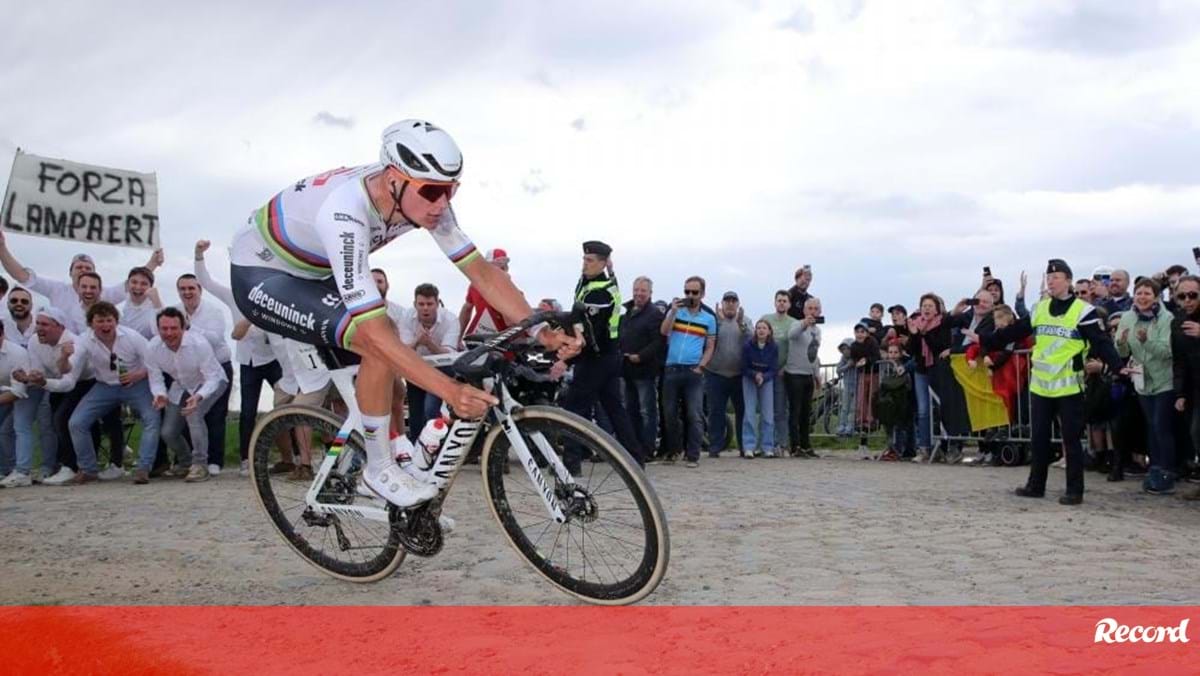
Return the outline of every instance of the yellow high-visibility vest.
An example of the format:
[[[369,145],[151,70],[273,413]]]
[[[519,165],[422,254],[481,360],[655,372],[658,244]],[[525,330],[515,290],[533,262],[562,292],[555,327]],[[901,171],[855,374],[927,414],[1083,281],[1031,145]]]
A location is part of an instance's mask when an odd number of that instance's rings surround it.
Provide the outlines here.
[[[1050,314],[1049,307],[1051,299],[1040,300],[1035,306],[1031,321],[1036,338],[1031,360],[1030,389],[1032,393],[1049,398],[1065,397],[1081,393],[1083,389],[1083,372],[1076,367],[1076,357],[1087,351],[1088,343],[1081,337],[1078,327],[1079,320],[1092,306],[1076,297],[1063,316],[1055,317]]]

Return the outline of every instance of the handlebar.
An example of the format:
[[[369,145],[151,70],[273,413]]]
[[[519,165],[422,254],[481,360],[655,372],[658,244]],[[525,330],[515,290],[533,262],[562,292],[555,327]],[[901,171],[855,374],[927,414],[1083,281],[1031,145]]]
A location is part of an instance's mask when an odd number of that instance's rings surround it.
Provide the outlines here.
[[[573,337],[582,332],[586,335],[589,324],[586,319],[587,309],[582,304],[576,303],[572,309],[566,312],[546,311],[537,311],[519,323],[486,339],[482,343],[462,354],[451,366],[454,373],[470,381],[477,381],[494,374],[489,358],[495,351],[503,351],[532,327],[544,323],[562,329],[569,336]]]

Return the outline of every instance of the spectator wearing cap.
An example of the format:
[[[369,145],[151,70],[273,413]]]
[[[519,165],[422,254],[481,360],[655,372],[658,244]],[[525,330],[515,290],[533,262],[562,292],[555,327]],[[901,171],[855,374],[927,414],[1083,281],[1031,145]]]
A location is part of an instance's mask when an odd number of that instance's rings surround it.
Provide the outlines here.
[[[788,291],[790,305],[788,314],[797,320],[804,320],[804,308],[807,301],[811,296],[809,289],[813,276],[811,267],[806,264],[795,271],[794,278],[794,284]]]
[[[42,453],[42,481],[49,485],[60,485],[73,478],[78,468],[68,432],[67,422],[78,398],[71,401],[73,385],[63,381],[60,360],[65,361],[63,347],[76,342],[76,336],[66,328],[67,318],[61,308],[43,307],[36,312],[35,331],[27,349],[30,361],[30,368],[22,373],[14,372],[13,378],[25,384],[29,400],[48,400],[51,416],[49,425],[39,420],[39,440]]]
[[[619,349],[619,332],[621,296],[615,280],[611,275],[611,246],[599,241],[583,242],[582,274],[575,290],[574,299],[586,308],[591,337],[590,344],[571,360],[574,372],[571,384],[564,394],[563,407],[590,420],[596,406],[601,407],[609,419],[617,439],[639,464],[644,464],[643,450],[634,431],[630,418],[622,403],[619,379],[623,362]],[[581,470],[582,450],[572,443],[564,450],[563,461],[568,470],[577,476]]]
[[[32,485],[31,477],[33,453],[33,424],[38,404],[28,398],[23,378],[13,378],[14,373],[23,374],[31,369],[27,351],[17,342],[6,337],[5,324],[0,322],[0,423],[8,424],[11,418],[14,432],[15,448],[6,442],[0,445],[0,487],[8,488]]]
[[[207,339],[202,335],[189,331],[183,313],[175,308],[165,308],[157,314],[158,334],[146,348],[145,361],[154,408],[164,411],[160,437],[174,451],[178,468],[188,467],[185,481],[190,482],[205,481],[210,477],[206,464],[208,457],[208,429],[204,415],[218,402],[229,383],[227,374],[218,362]],[[150,466],[142,465],[135,471],[134,484],[148,484]],[[188,448],[183,435],[184,424],[189,429],[192,447]],[[163,375],[172,379],[169,391]]]
[[[28,268],[24,267],[8,248],[5,235],[0,231],[0,265],[19,283],[27,288],[48,298],[52,306],[60,308],[67,313],[69,327],[78,332],[85,330],[87,326],[85,315],[88,305],[81,305],[81,292],[78,285],[82,274],[86,272],[95,273],[94,261],[88,254],[79,253],[72,257],[68,270],[71,283],[45,278]],[[92,302],[103,300],[115,304],[124,301],[127,295],[123,285],[97,289]],[[157,249],[151,255],[144,267],[153,271],[161,265],[164,259],[162,249]]]
[[[742,386],[742,366],[743,348],[754,332],[744,315],[737,292],[727,291],[723,295],[717,318],[717,333],[714,351],[706,369],[705,388],[708,409],[707,413],[710,457],[717,457],[726,447],[725,443],[728,430],[727,407],[732,400],[735,413],[736,426],[734,430],[735,443],[741,455],[745,453],[742,436],[745,414]]]
[[[126,280],[127,297],[124,303],[119,306],[122,324],[136,331],[149,340],[156,336],[155,318],[157,313],[163,306],[157,290],[154,286],[155,278],[153,271],[145,267],[135,267],[130,270]]]
[[[937,295],[930,292],[921,296],[917,313],[907,321],[910,334],[909,352],[913,359],[914,387],[917,402],[916,441],[919,462],[928,462],[932,456],[931,402],[930,391],[933,374],[939,360],[949,357],[951,344],[951,326],[945,315],[944,301]]]
[[[619,329],[620,351],[623,359],[622,374],[624,381],[626,407],[639,441],[649,460],[655,456],[659,418],[657,401],[658,379],[665,352],[665,341],[659,330],[665,314],[652,302],[653,282],[649,277],[639,276],[634,280],[632,290],[633,298],[626,303]]]
[[[503,316],[491,306],[479,291],[472,284],[468,289],[466,300],[459,313],[460,335],[464,337],[477,332],[493,332],[505,330],[508,326]],[[505,249],[496,248],[487,251],[485,257],[488,262],[507,273],[509,269],[510,259]]]
[[[185,314],[190,332],[194,332],[207,340],[226,377],[226,381],[232,381],[232,354],[226,339],[228,326],[224,315],[215,304],[206,301],[203,297],[203,290],[197,276],[189,273],[181,275],[177,280],[176,288],[181,302],[175,307]],[[230,394],[227,387],[208,411],[206,417],[208,428],[208,474],[218,475],[224,466],[224,444]]]
[[[1150,466],[1142,488],[1147,492],[1154,494],[1166,494],[1174,491],[1175,475],[1175,441],[1173,435],[1173,408],[1175,400],[1172,378],[1171,331],[1172,315],[1160,305],[1161,288],[1151,279],[1142,279],[1136,285],[1132,308],[1123,313],[1118,326],[1116,343],[1120,354],[1132,356],[1130,368],[1133,383],[1146,424]],[[1114,286],[1119,271],[1114,271]],[[1116,297],[1110,293],[1110,300]]]
[[[447,353],[455,350],[459,343],[457,318],[449,311],[439,305],[439,289],[431,283],[422,283],[415,288],[413,307],[404,313],[398,326],[401,341],[422,356]],[[407,432],[410,440],[415,443],[423,429],[426,421],[440,417],[442,401],[437,396],[422,389],[411,382],[407,382],[407,397],[409,412],[409,424]]]
[[[371,271],[374,282],[382,298],[384,298],[387,306],[387,315],[394,325],[398,327],[404,317],[406,310],[403,306],[387,298],[390,290],[390,283],[386,271],[381,268],[373,268]]]
[[[666,462],[673,462],[681,451],[685,454],[687,468],[697,468],[703,433],[703,374],[715,348],[717,325],[716,315],[702,303],[707,283],[702,277],[693,276],[685,280],[683,297],[674,299],[663,320],[660,331],[668,339],[663,381],[663,403],[666,432]],[[686,440],[680,424],[679,400],[684,399],[687,427]]]
[[[1172,354],[1174,405],[1177,412],[1188,417],[1190,448],[1184,449],[1187,457],[1200,453],[1200,277],[1182,276],[1177,280],[1174,292],[1174,299],[1180,310],[1172,322],[1172,333],[1171,342]],[[1189,500],[1200,500],[1200,489],[1186,493],[1183,497]]]
[[[821,316],[821,301],[811,296],[804,304],[804,316],[790,327],[787,335],[788,347],[784,376],[788,393],[790,454],[794,457],[817,457],[810,440],[810,427],[811,409],[816,380],[819,370],[819,347],[822,335],[817,322]]]
[[[79,485],[100,479],[96,451],[90,431],[91,426],[104,415],[125,405],[131,407],[140,418],[143,430],[139,445],[137,469],[148,472],[155,459],[160,429],[160,418],[153,406],[149,385],[146,381],[148,373],[145,363],[148,343],[139,333],[119,325],[119,313],[112,304],[101,301],[88,310],[89,332],[81,337],[73,350],[64,348],[64,354],[68,353],[70,370],[61,379],[73,384],[87,370],[94,374],[95,384],[82,398],[71,415],[68,426],[80,470],[70,483]],[[114,462],[109,468],[121,469]]]
[[[789,426],[788,422],[789,408],[785,379],[783,375],[788,356],[788,337],[790,328],[797,320],[788,314],[790,307],[790,301],[787,290],[777,290],[774,296],[775,312],[762,316],[759,321],[765,321],[771,326],[773,339],[778,353],[778,366],[775,377],[771,379],[773,390],[772,394],[774,415],[773,425],[776,450],[779,455],[788,454],[790,447]]]
[[[906,308],[899,303],[886,308],[892,323],[884,334],[884,344],[898,343],[905,354],[911,354],[909,347],[911,333],[908,328],[908,314]]]
[[[1008,343],[1020,341],[1031,335],[1035,337],[1035,346],[1031,358],[1030,392],[1033,457],[1028,481],[1014,492],[1020,497],[1039,498],[1044,496],[1050,457],[1054,420],[1059,422],[1067,468],[1066,491],[1058,501],[1065,506],[1082,504],[1084,487],[1084,461],[1081,439],[1084,430],[1083,391],[1084,356],[1090,346],[1114,374],[1122,369],[1122,363],[1105,328],[1092,306],[1076,298],[1072,292],[1072,272],[1066,261],[1052,258],[1047,265],[1046,283],[1049,296],[1036,304],[1029,319],[1021,319],[1005,329],[996,330],[982,342],[985,350],[998,350]]]
[[[250,323],[242,314],[236,303],[231,289],[213,278],[207,268],[205,255],[211,244],[206,240],[198,240],[194,249],[194,271],[196,279],[202,289],[220,301],[229,309],[234,325],[231,335],[236,342],[234,358],[238,365],[238,381],[240,397],[239,430],[240,476],[249,477],[249,443],[256,421],[259,403],[264,383],[273,388],[283,378],[282,365],[269,341],[267,333]],[[162,469],[166,468],[165,452],[162,459]],[[158,334],[155,316],[154,335]],[[213,416],[211,409],[207,415]]]

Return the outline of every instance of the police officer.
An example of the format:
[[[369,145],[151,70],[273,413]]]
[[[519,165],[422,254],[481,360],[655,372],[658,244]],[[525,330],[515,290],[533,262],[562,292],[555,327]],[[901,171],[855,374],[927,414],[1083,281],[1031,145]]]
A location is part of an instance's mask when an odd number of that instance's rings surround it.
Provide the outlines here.
[[[564,408],[589,419],[597,403],[609,418],[618,440],[639,464],[643,464],[643,454],[627,412],[621,402],[619,382],[622,364],[618,341],[621,297],[616,281],[608,269],[612,248],[606,244],[595,240],[583,243],[583,271],[574,296],[576,302],[583,304],[587,309],[593,343],[573,360],[574,376],[562,403]],[[574,474],[579,474],[581,467],[581,449],[571,444],[564,452],[564,465]]]
[[[1032,437],[1033,458],[1027,484],[1016,489],[1016,495],[1031,498],[1043,498],[1050,460],[1053,422],[1059,420],[1067,464],[1066,491],[1058,501],[1064,505],[1079,505],[1082,501],[1084,486],[1084,459],[1081,441],[1084,428],[1083,411],[1083,387],[1084,359],[1090,348],[1114,373],[1122,370],[1122,363],[1101,320],[1094,311],[1094,307],[1073,295],[1072,271],[1062,259],[1051,259],[1046,270],[1046,284],[1048,295],[1037,303],[1029,316],[984,338],[983,343],[988,350],[998,349],[1031,335],[1035,336],[1030,375]]]

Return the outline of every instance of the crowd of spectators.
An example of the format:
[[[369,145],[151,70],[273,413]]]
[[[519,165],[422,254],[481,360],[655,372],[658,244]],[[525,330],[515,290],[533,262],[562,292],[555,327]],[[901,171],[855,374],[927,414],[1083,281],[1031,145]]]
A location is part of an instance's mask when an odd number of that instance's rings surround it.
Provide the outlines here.
[[[1031,338],[1003,342],[1030,313],[1024,272],[1010,305],[1002,282],[985,269],[976,292],[950,306],[934,292],[921,294],[911,313],[906,305],[873,302],[838,347],[839,362],[823,366],[818,357],[825,331],[821,300],[812,294],[813,269],[806,265],[795,271],[793,286],[774,292],[774,311],[754,320],[747,318],[737,291],[726,290],[712,307],[704,277],[688,277],[677,297],[655,300],[651,278],[634,278],[616,336],[620,357],[624,407],[645,460],[698,467],[702,458],[732,451],[744,458],[814,458],[814,406],[835,407],[835,436],[857,440],[864,457],[869,457],[867,435],[882,430],[885,447],[873,458],[955,463],[963,460],[963,439],[935,434],[933,384],[939,363],[961,356],[970,369],[984,369],[1015,420],[1020,420]],[[0,323],[0,487],[82,484],[128,476],[139,485],[161,475],[198,483],[224,471],[228,403],[235,377],[241,392],[238,439],[241,475],[248,474],[249,443],[263,386],[273,388],[275,405],[295,401],[320,405],[329,396],[330,380],[303,348],[265,333],[240,316],[229,292],[205,267],[206,241],[195,246],[194,271],[174,280],[181,303],[165,307],[154,284],[164,257],[158,250],[117,284],[105,284],[88,255],[74,256],[62,281],[33,272],[16,259],[0,233],[0,262],[14,283],[0,279],[0,296],[7,306]],[[1087,438],[1091,464],[1114,481],[1140,475],[1148,493],[1170,494],[1178,480],[1195,480],[1200,423],[1200,280],[1180,264],[1136,279],[1123,269],[1100,268],[1072,283],[1073,296],[1089,303],[1119,352],[1120,368],[1095,352],[1086,358]],[[424,356],[457,350],[468,332],[505,329],[504,322],[472,288],[457,316],[446,309],[436,286],[422,283],[414,291],[410,309],[388,300],[388,313],[404,342]],[[405,393],[410,438],[443,409],[440,400],[410,384]],[[140,443],[128,464],[122,408],[132,412],[141,428]],[[311,477],[305,451],[273,470]],[[487,253],[490,263],[507,270],[508,255],[498,248]],[[391,289],[385,270],[372,271],[385,299]],[[980,465],[999,460],[981,443]],[[556,379],[570,372],[568,363],[550,369]],[[231,327],[216,302],[227,304],[234,318]],[[559,308],[557,301],[545,298],[539,307]],[[49,301],[35,308],[35,292]],[[96,452],[107,440],[107,458]],[[1015,422],[1012,434],[1028,434]]]

